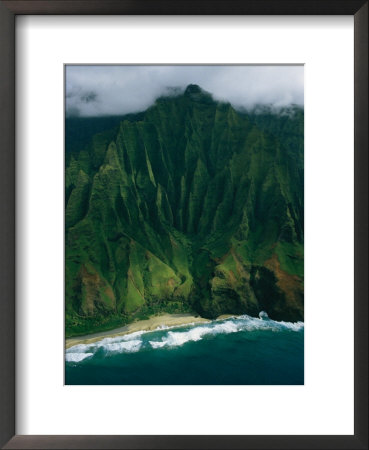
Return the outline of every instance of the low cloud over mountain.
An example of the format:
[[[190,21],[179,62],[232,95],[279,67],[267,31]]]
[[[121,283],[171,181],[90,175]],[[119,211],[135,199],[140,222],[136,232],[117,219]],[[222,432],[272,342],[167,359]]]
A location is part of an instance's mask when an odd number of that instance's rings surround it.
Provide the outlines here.
[[[159,96],[181,93],[189,83],[199,84],[206,90],[212,93],[215,99],[229,102],[237,109],[248,109],[258,105],[271,105],[275,107],[285,106],[294,103],[303,106],[304,98],[304,70],[302,65],[287,66],[243,65],[217,65],[200,66],[180,65],[172,66],[105,65],[95,66],[85,65],[71,65],[66,67],[66,112],[68,116],[93,116],[118,115],[146,110]]]

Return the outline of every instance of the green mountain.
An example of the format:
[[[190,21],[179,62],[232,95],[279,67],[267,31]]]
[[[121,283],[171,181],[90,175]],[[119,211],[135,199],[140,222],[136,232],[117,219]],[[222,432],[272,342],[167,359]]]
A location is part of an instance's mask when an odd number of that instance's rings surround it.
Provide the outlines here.
[[[159,98],[154,105],[141,114],[123,117],[118,120],[66,119],[66,170],[65,181],[66,197],[65,222],[66,336],[111,328],[157,312],[193,312],[212,319],[224,313],[257,315],[263,309],[275,320],[303,320],[303,262],[304,188],[303,145],[304,112],[295,105],[276,112],[267,108],[251,112],[238,112],[230,104],[218,102],[196,85],[189,85],[182,95]],[[83,127],[83,139],[78,140],[78,129]]]

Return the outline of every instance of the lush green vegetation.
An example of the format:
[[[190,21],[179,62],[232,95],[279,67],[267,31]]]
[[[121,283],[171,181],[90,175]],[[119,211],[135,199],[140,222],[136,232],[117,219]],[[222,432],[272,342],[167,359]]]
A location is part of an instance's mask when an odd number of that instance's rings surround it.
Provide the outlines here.
[[[206,317],[215,317],[223,313],[242,313],[257,314],[262,308],[276,319],[296,320],[303,319],[303,225],[304,221],[303,174],[303,109],[292,106],[276,113],[268,109],[252,113],[239,113],[229,104],[216,102],[197,86],[190,85],[183,95],[158,99],[153,106],[143,113],[118,119],[66,119],[66,260],[66,334],[71,335],[106,329],[159,312],[195,312]],[[78,138],[78,128],[82,124],[82,132]]]

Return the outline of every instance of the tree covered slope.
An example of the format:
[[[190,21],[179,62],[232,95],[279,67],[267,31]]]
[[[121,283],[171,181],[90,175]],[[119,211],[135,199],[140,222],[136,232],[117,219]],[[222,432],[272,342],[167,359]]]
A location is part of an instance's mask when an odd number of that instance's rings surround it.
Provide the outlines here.
[[[78,150],[75,143],[66,149],[65,269],[66,289],[66,336],[104,329],[156,312],[192,312],[211,318],[226,313],[257,315],[262,309],[276,320],[303,320],[303,225],[304,221],[303,174],[303,109],[292,106],[276,113],[267,109],[255,112],[237,112],[230,104],[217,102],[208,94],[195,85],[189,85],[183,95],[159,98],[154,105],[143,113],[124,117],[109,129],[92,135]],[[79,121],[68,123],[66,141],[78,133]]]

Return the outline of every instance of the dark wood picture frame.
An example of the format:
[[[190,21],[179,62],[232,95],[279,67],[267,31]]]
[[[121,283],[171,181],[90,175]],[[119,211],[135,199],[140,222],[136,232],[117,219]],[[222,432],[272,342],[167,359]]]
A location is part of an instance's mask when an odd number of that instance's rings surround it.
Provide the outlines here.
[[[0,255],[0,446],[10,449],[222,449],[368,449],[368,1],[362,0],[149,0],[18,0],[0,1]],[[15,16],[23,14],[121,14],[125,15],[138,14],[155,15],[159,14],[264,15],[327,15],[354,15],[354,78],[355,82],[354,99],[354,156],[355,222],[354,261],[355,265],[354,300],[355,314],[354,361],[354,435],[332,436],[252,436],[248,435],[228,436],[134,436],[130,435],[114,436],[23,436],[15,435],[15,298],[16,290],[15,267],[15,229],[16,225],[15,188]]]

